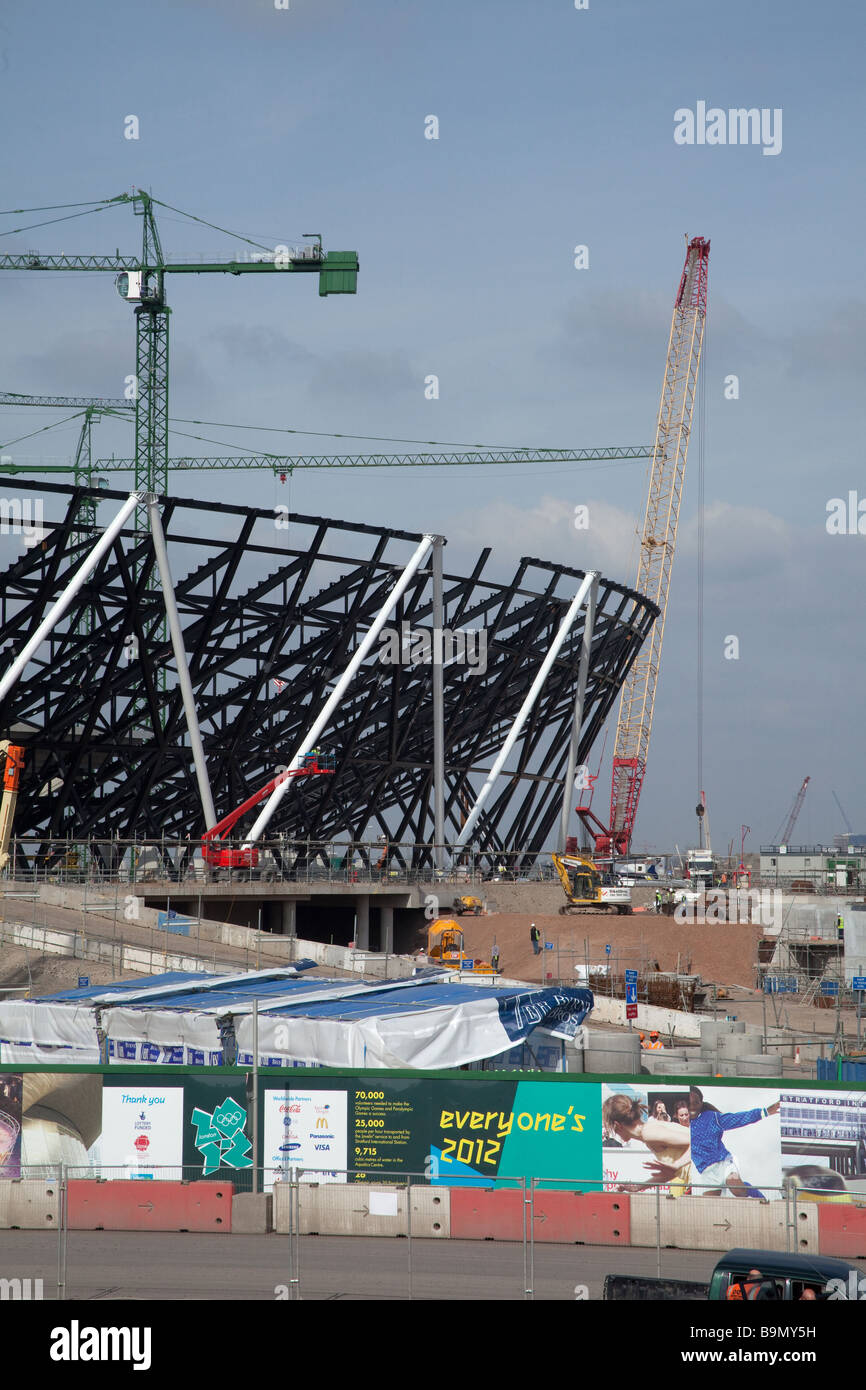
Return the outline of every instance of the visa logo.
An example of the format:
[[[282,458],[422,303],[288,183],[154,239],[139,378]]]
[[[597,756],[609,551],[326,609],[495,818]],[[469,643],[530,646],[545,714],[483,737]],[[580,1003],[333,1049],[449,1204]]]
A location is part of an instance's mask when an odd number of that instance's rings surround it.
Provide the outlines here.
[[[330,1144],[319,1143],[314,1146],[316,1151],[330,1151]]]

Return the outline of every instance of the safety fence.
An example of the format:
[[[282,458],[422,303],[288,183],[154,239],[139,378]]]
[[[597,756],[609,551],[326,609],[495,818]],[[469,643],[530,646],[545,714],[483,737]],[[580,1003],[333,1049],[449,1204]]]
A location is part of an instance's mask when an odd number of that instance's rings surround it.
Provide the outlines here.
[[[382,1172],[373,1180],[359,1169],[260,1168],[203,1178],[200,1166],[152,1166],[148,1180],[120,1176],[129,1169],[31,1165],[20,1180],[0,1182],[0,1298],[427,1299],[513,1299],[600,1297],[605,1273],[613,1271],[672,1278],[692,1271],[705,1278],[717,1252],[737,1247],[866,1259],[866,1203],[817,1202],[790,1184],[749,1195],[693,1183],[689,1187],[612,1185],[572,1178],[492,1178],[450,1186],[438,1178],[434,1165],[421,1172]]]
[[[24,837],[14,839],[10,849],[9,877],[25,883],[84,884],[137,884],[172,882],[192,888],[198,883],[280,882],[310,884],[426,884],[440,882],[454,885],[556,881],[556,874],[546,850],[537,855],[497,859],[496,851],[463,851],[446,867],[436,867],[430,843],[366,841],[346,843],[280,838],[260,841],[253,849],[244,851],[244,837],[216,841],[216,849],[225,855],[222,863],[205,862],[202,841],[188,838],[145,840],[51,840]],[[442,858],[452,859],[446,846]]]

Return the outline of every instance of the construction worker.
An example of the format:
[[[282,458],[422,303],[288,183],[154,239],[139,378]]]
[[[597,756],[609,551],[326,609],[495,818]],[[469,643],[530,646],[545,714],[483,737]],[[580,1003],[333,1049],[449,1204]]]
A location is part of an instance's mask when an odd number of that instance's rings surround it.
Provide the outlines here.
[[[642,1050],[648,1050],[648,1044],[646,1041],[645,1035],[642,1031],[639,1035],[640,1046]]]
[[[650,1034],[650,1040],[647,1046],[646,1050],[663,1050],[663,1044],[660,1040],[658,1030],[652,1030]]]
[[[498,946],[494,943],[491,954],[491,966],[494,972],[499,972],[500,966],[500,954]]]
[[[661,915],[662,905],[662,897],[661,890],[657,889],[655,893],[655,911],[657,915]]]
[[[760,1270],[752,1268],[744,1280],[738,1279],[731,1284],[725,1298],[730,1301],[762,1301],[771,1300],[777,1297],[776,1289],[773,1281],[765,1280]]]
[[[541,933],[533,921],[530,928],[530,938],[532,945],[534,955],[538,956],[541,951]]]
[[[837,940],[840,945],[844,945],[844,922],[842,913],[840,912],[836,919],[836,926]]]

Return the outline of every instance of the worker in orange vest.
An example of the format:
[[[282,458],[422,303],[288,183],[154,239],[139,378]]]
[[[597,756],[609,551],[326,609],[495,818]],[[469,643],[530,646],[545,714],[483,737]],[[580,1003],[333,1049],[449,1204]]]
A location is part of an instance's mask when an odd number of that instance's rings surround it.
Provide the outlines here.
[[[659,1034],[657,1030],[653,1030],[650,1034],[650,1039],[649,1043],[645,1045],[647,1050],[663,1050],[663,1045],[659,1038]]]

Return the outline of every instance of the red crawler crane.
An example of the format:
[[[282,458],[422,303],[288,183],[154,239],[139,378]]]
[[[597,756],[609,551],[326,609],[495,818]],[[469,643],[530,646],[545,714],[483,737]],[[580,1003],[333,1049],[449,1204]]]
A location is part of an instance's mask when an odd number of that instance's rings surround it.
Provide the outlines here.
[[[701,354],[706,309],[709,240],[693,237],[688,246],[672,318],[667,360],[650,471],[650,480],[635,588],[659,605],[660,614],[623,685],[614,750],[609,827],[605,827],[588,807],[576,808],[585,825],[593,832],[597,858],[628,855],[647,761],[682,489]]]

